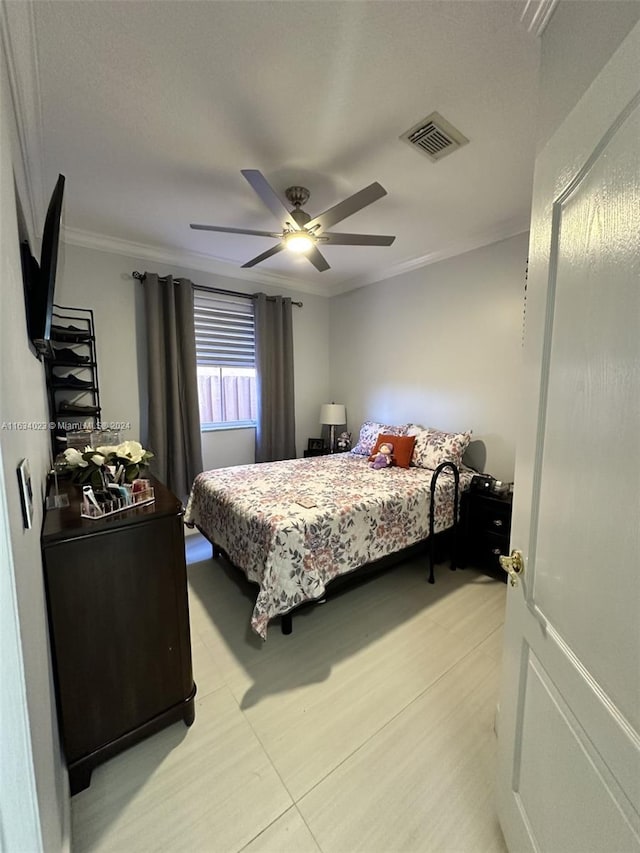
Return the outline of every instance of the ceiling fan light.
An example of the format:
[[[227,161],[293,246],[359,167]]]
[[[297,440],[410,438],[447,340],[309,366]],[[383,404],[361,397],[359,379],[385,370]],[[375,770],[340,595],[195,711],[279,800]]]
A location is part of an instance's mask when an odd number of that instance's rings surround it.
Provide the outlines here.
[[[286,248],[295,253],[304,253],[308,251],[313,247],[315,242],[311,235],[299,232],[291,232],[285,235],[284,240]]]

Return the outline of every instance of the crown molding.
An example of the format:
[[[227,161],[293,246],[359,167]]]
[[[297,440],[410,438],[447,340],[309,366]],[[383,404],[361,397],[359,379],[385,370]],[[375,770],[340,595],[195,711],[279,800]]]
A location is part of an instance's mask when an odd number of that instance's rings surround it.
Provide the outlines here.
[[[107,236],[75,228],[63,227],[62,232],[63,239],[66,244],[119,255],[130,258],[133,264],[141,260],[221,275],[231,278],[265,284],[299,293],[307,293],[327,298],[404,274],[456,256],[528,232],[530,225],[528,221],[516,221],[508,227],[503,226],[480,234],[465,241],[457,241],[444,248],[416,258],[412,258],[369,274],[352,278],[329,286],[314,284],[279,274],[238,267],[234,264],[199,253],[150,245]]]
[[[528,221],[521,220],[511,223],[507,228],[503,225],[495,229],[483,232],[467,240],[457,241],[442,249],[415,258],[409,259],[379,271],[347,280],[330,288],[330,296],[339,295],[355,289],[411,272],[430,265],[518,235],[529,231],[530,225]]]
[[[116,254],[130,258],[134,261],[142,260],[226,276],[232,278],[272,285],[279,288],[328,297],[326,287],[315,286],[307,282],[279,274],[238,267],[234,264],[199,253],[150,245],[107,236],[75,228],[63,227],[62,232],[64,243],[71,245]]]
[[[559,1],[560,0],[527,0],[520,19],[527,30],[535,36],[540,38],[547,26]]]
[[[44,191],[44,154],[41,92],[34,10],[32,3],[19,3],[0,0],[0,26],[3,50],[6,58],[9,85],[16,125],[21,162],[21,174],[16,174],[16,181],[24,185],[25,198],[21,197],[23,209],[29,230],[34,237],[41,234],[46,199]]]

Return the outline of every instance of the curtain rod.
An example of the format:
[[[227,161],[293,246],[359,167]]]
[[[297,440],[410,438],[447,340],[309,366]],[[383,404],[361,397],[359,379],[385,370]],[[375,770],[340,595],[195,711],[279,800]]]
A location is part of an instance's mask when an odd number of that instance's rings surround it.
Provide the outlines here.
[[[193,289],[203,291],[235,296],[238,297],[250,299],[256,299],[255,295],[236,291],[207,286],[197,285],[192,283]],[[143,281],[146,275],[136,270],[132,272],[132,277],[137,280]],[[303,302],[292,300],[291,304],[299,307],[303,307]],[[166,281],[169,276],[159,276],[159,281]],[[274,301],[275,297],[271,296],[267,296],[267,301]]]

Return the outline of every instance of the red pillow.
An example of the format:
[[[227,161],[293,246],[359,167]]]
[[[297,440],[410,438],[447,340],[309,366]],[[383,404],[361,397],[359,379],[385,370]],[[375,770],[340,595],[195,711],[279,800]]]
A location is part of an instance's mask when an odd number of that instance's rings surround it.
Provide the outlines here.
[[[371,455],[368,461],[372,461],[374,457],[377,453],[381,444],[388,443],[393,446],[393,455],[395,463],[398,467],[409,468],[413,453],[416,437],[414,436],[400,436],[380,433],[377,439]]]

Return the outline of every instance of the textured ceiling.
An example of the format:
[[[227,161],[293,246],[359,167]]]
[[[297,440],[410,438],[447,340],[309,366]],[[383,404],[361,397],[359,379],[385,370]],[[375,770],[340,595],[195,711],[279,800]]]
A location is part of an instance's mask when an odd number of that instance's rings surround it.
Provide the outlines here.
[[[398,235],[391,248],[323,247],[332,269],[319,274],[305,259],[283,252],[247,273],[246,277],[280,275],[318,292],[334,293],[527,229],[535,147],[535,117],[539,43],[519,21],[523,3],[506,1],[360,0],[308,2],[301,0],[198,0],[40,2],[33,3],[44,158],[44,185],[49,192],[59,171],[67,176],[65,222],[71,241],[97,245],[125,241],[193,260],[195,266],[224,270],[245,277],[239,265],[274,245],[272,239],[191,231],[190,221],[270,231],[277,224],[239,172],[259,168],[279,193],[292,184],[303,184],[312,192],[306,210],[313,216],[374,181],[380,181],[389,194],[331,230]],[[435,165],[397,137],[436,109],[471,141],[457,152]]]

